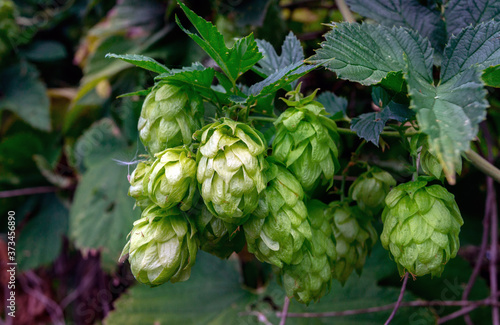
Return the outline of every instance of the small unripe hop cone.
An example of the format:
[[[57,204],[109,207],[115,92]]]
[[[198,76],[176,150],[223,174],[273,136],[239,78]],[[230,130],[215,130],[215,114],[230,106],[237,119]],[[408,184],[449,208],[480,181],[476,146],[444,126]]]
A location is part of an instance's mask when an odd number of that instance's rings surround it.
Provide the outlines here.
[[[457,254],[459,247],[459,232],[463,221],[453,195],[440,185],[427,186],[427,181],[413,181],[395,187],[386,198],[386,206],[382,215],[384,226],[381,236],[381,241],[384,248],[389,250],[397,265],[401,276],[407,271],[416,276],[422,276],[428,274],[435,276],[440,276],[447,262]]]

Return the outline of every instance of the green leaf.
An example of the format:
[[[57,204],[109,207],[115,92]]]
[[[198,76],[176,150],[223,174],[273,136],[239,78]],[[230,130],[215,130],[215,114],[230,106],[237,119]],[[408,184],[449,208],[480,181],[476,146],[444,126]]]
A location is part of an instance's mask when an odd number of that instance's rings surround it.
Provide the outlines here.
[[[326,111],[331,115],[330,118],[333,119],[341,119],[346,116],[346,113],[348,102],[346,98],[335,95],[334,92],[324,91],[315,99],[324,106]]]
[[[135,65],[142,68],[155,72],[159,74],[168,72],[170,71],[167,67],[153,59],[149,57],[143,55],[131,54],[120,55],[109,53],[104,57],[109,58],[116,58]]]
[[[263,55],[263,59],[259,61],[253,69],[262,75],[268,76],[291,65],[304,60],[304,54],[303,49],[299,41],[292,31],[286,36],[281,48],[281,57],[277,54],[272,44],[264,40],[257,40],[259,50]]]
[[[362,114],[357,117],[352,119],[351,124],[351,130],[355,131],[359,137],[373,143],[378,147],[379,139],[380,135],[386,123],[389,119],[389,110],[384,109],[380,112],[375,112]]]
[[[67,53],[66,49],[62,43],[54,41],[35,41],[30,44],[28,48],[21,52],[28,58],[26,59],[37,62],[49,62],[54,61],[61,60],[67,57]]]
[[[262,58],[262,54],[258,50],[257,44],[254,39],[253,34],[247,36],[236,41],[232,48],[227,48],[223,36],[214,25],[198,16],[186,6],[182,3],[178,1],[182,9],[190,21],[194,26],[200,35],[195,34],[190,32],[183,27],[176,16],[177,23],[185,33],[191,37],[219,66],[234,85],[236,79],[249,69]]]
[[[67,234],[68,228],[68,210],[59,200],[56,196],[52,194],[45,196],[39,211],[22,229],[17,242],[18,254],[17,254],[20,271],[24,271],[47,265],[53,262],[59,255],[61,250],[63,238]]]
[[[325,35],[326,41],[322,43],[315,55],[307,60],[312,63],[323,65],[336,73],[339,78],[358,82],[364,85],[371,85],[379,83],[391,72],[405,71],[409,68],[422,78],[430,83],[432,83],[433,51],[428,41],[416,32],[402,28],[389,28],[378,25],[341,23],[332,25],[332,30]]]
[[[256,300],[256,296],[245,290],[241,287],[239,268],[236,260],[222,260],[200,251],[190,277],[189,281],[173,284],[169,283],[153,288],[143,285],[138,285],[134,287],[116,301],[114,310],[107,317],[106,324],[110,325],[119,324],[167,324],[171,325],[202,324],[219,325],[253,323],[251,316],[240,316],[239,313],[245,311],[247,305]]]
[[[403,1],[395,0],[373,0],[369,1],[357,0],[346,0],[347,4],[356,12],[363,16],[373,19],[382,24],[389,27],[396,26],[406,27],[415,30],[424,37],[428,38],[439,57],[447,41],[445,22],[441,18],[441,14],[439,10],[430,8],[421,4],[421,1],[415,0],[407,0]]]
[[[141,216],[138,209],[133,210],[134,200],[127,195],[129,185],[126,174],[132,172],[125,166],[119,165],[116,160],[127,160],[135,151],[115,151],[101,161],[91,165],[82,177],[76,191],[73,203],[70,212],[70,237],[74,242],[77,248],[85,250],[101,250],[101,258],[104,269],[111,272],[115,269],[121,252],[126,242],[126,238],[132,227],[133,222]]]
[[[470,25],[475,26],[480,23],[489,21],[493,19],[500,19],[500,1],[496,0],[476,0],[472,1],[454,0],[450,0],[445,9],[445,17],[448,33],[448,37],[459,34],[462,29]]]
[[[490,67],[484,70],[482,77],[483,82],[488,86],[499,88],[500,88],[500,65],[496,65],[498,66]]]
[[[397,121],[403,123],[415,116],[415,112],[409,109],[409,104],[404,104],[399,102],[397,97],[392,95],[382,87],[374,87],[372,90],[372,99],[375,104],[383,110],[387,110],[389,119],[392,119]]]
[[[51,131],[51,126],[49,104],[46,87],[39,79],[39,73],[34,65],[23,63],[12,66],[0,72],[0,111],[6,109],[12,111],[25,121],[35,128],[45,131]]]

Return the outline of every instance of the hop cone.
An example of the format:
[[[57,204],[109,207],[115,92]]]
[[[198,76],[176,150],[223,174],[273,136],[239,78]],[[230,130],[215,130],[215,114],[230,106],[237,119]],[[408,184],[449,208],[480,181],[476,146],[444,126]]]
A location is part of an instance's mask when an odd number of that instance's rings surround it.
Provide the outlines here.
[[[316,301],[327,293],[330,288],[333,268],[337,257],[336,248],[332,238],[332,229],[330,223],[331,215],[328,214],[328,210],[326,205],[317,200],[313,200],[308,203],[308,212],[312,233],[312,239],[302,246],[303,254],[303,258],[297,265],[284,265],[281,272],[282,280],[287,296],[293,296],[300,302],[308,304],[312,300]]]
[[[459,248],[459,232],[463,221],[453,195],[440,185],[427,186],[427,181],[416,181],[402,184],[394,188],[388,195],[386,199],[387,205],[382,214],[382,219],[384,226],[381,236],[382,245],[389,250],[398,266],[400,274],[404,274],[405,270],[416,276],[421,276],[428,274],[440,276],[449,259],[455,257]]]
[[[360,175],[352,185],[349,190],[349,194],[352,199],[356,200],[357,204],[362,211],[369,215],[376,215],[385,207],[385,196],[389,193],[391,186],[395,186],[396,182],[392,176],[387,172],[384,171],[377,167],[372,167],[366,172]]]
[[[192,133],[201,126],[200,120],[197,116],[202,106],[202,101],[196,94],[187,92],[182,88],[168,84],[164,84],[155,88],[146,98],[143,104],[140,118],[138,124],[139,134],[142,142],[148,149],[151,154],[155,154],[166,149],[182,145],[189,145],[192,141]]]
[[[232,253],[241,251],[245,243],[244,235],[242,231],[235,231],[234,238],[232,233],[225,223],[220,219],[213,216],[204,205],[200,212],[194,217],[200,243],[200,249],[221,258],[228,258]]]
[[[311,231],[307,216],[307,209],[303,201],[304,193],[299,182],[288,170],[279,164],[271,163],[268,175],[270,180],[258,207],[250,218],[243,226],[248,247],[248,251],[252,253],[261,261],[270,263],[281,268],[285,264],[297,264],[302,258],[303,252],[302,247],[305,239],[311,239]]]
[[[338,202],[334,202],[330,205],[333,216],[331,225],[336,243],[337,258],[333,276],[343,284],[345,283],[354,269],[360,274],[365,263],[366,258],[369,254],[377,238],[377,234],[369,218],[356,206],[352,207],[346,203]]]
[[[173,282],[184,281],[189,278],[192,265],[195,263],[198,243],[193,229],[182,213],[176,209],[164,210],[155,205],[151,205],[142,212],[142,218],[136,221],[130,234],[130,238],[123,251],[120,259],[123,260],[128,256],[132,272],[136,279],[140,282],[152,286],[156,286],[169,281]]]
[[[140,162],[130,176],[129,180],[130,184],[128,195],[136,199],[136,206],[139,206],[141,208],[145,208],[151,204],[151,201],[147,193],[147,188],[144,187],[144,180],[146,175],[149,171],[151,167],[151,162]]]
[[[203,128],[200,138],[201,142],[197,157],[198,164],[197,179],[200,185],[200,192],[209,211],[217,217],[228,223],[237,224],[242,224],[258,205],[259,195],[266,187],[266,183],[263,172],[266,165],[264,158],[264,153],[267,147],[260,133],[248,125],[228,119],[223,119]]]
[[[423,145],[420,155],[420,165],[424,173],[428,175],[436,178],[442,180],[445,176],[441,165],[439,161],[429,150],[427,145]],[[457,173],[460,174],[462,168],[461,163],[461,159],[460,163],[457,167]]]
[[[273,156],[287,166],[297,178],[306,191],[310,191],[318,185],[322,178],[324,183],[332,184],[334,174],[339,168],[337,147],[335,143],[338,139],[337,127],[334,121],[324,116],[326,112],[322,104],[313,101],[314,94],[306,98],[300,99],[299,90],[288,94],[299,98],[295,101],[285,100],[289,108],[281,114],[275,123],[277,130],[276,137],[273,142]]]
[[[196,191],[196,162],[193,157],[194,156],[186,147],[178,147],[165,150],[156,154],[156,158],[150,169],[146,179],[147,191],[151,200],[157,205],[167,209],[175,206],[180,203],[181,210],[186,211],[191,207],[194,195]]]

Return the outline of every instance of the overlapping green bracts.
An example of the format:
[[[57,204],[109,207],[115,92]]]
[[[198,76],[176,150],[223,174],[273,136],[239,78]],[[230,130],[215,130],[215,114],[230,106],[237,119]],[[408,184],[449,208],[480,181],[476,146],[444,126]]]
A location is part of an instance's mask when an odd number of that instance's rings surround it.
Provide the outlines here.
[[[357,206],[351,206],[346,202],[332,202],[330,206],[333,217],[331,225],[336,243],[337,258],[334,271],[334,277],[343,284],[346,282],[353,270],[360,274],[365,263],[366,258],[370,253],[377,239],[377,233],[372,224],[369,216],[365,215]]]
[[[243,226],[249,252],[253,253],[260,261],[267,262],[281,268],[285,264],[297,264],[303,257],[302,247],[305,239],[311,239],[311,231],[307,216],[307,209],[303,201],[304,195],[303,189],[297,179],[281,164],[271,162],[268,173],[269,183],[262,196],[259,206],[248,221]]]
[[[128,195],[136,199],[136,205],[143,209],[150,205],[152,203],[147,192],[147,187],[144,186],[145,181],[144,180],[146,175],[148,174],[151,167],[151,161],[146,161],[144,162],[139,162],[135,169],[132,173],[129,178],[130,185]]]
[[[435,179],[443,180],[445,176],[442,166],[437,157],[432,154],[429,150],[427,144],[424,144],[420,153],[420,165],[423,172],[428,175],[437,178]],[[456,167],[456,170],[459,175],[462,169],[461,159]]]
[[[197,184],[196,179],[196,163],[193,153],[185,147],[177,147],[164,150],[156,154],[156,158],[149,171],[146,176],[147,192],[151,200],[157,205],[167,209],[180,204],[181,210],[185,211],[189,209],[192,205],[193,198],[196,191]]]
[[[245,238],[243,232],[239,230],[232,232],[222,220],[212,215],[204,205],[198,213],[194,216],[194,220],[197,230],[200,243],[200,249],[221,258],[227,258],[234,252],[240,252],[245,243]]]
[[[198,245],[198,241],[193,228],[180,210],[176,209],[162,209],[155,205],[151,205],[142,212],[142,218],[136,221],[130,234],[130,238],[123,251],[120,259],[123,260],[128,257],[133,275],[140,282],[154,287],[168,281],[175,282],[188,280],[192,268],[195,262]]]
[[[225,118],[205,127],[200,134],[200,145],[197,155],[198,168],[197,173],[197,179],[200,185],[200,192],[207,207],[212,214],[226,222],[234,224],[242,224],[258,205],[259,195],[267,185],[264,175],[266,167],[264,156],[267,147],[264,137],[256,130],[245,124]]]
[[[274,157],[285,164],[297,178],[306,191],[312,191],[321,181],[325,184],[332,184],[334,174],[339,168],[337,143],[339,138],[335,122],[325,116],[326,112],[322,104],[313,100],[315,94],[301,99],[297,91],[291,92],[287,95],[298,97],[295,101],[285,100],[289,108],[281,114],[275,123],[277,129],[277,133],[272,145]]]
[[[160,84],[149,93],[144,102],[138,124],[139,134],[142,142],[151,154],[155,154],[168,148],[184,145],[189,145],[192,141],[192,133],[202,126],[201,114],[203,107],[201,98],[194,92],[169,84]]]
[[[330,288],[331,284],[332,275],[337,257],[336,248],[333,240],[332,229],[330,224],[332,216],[329,212],[328,206],[317,200],[313,200],[308,202],[307,206],[308,210],[308,218],[310,222],[312,233],[311,239],[306,241],[302,247],[303,253],[303,258],[297,265],[284,265],[281,271],[282,280],[287,296],[294,297],[300,302],[308,304],[311,301],[316,301],[326,294]]]
[[[377,167],[371,167],[368,171],[360,175],[353,183],[350,187],[349,192],[350,197],[357,202],[357,204],[361,210],[367,214],[374,216],[379,214],[385,206],[385,198],[392,186],[396,186],[396,181],[388,172],[384,171]]]
[[[392,190],[386,198],[386,206],[382,215],[384,226],[381,236],[382,245],[389,250],[395,261],[401,274],[407,271],[416,276],[422,276],[430,273],[433,276],[440,276],[450,258],[456,257],[459,247],[459,236],[460,228],[463,222],[460,212],[452,194],[440,185],[427,186],[427,181],[415,181],[399,185]]]

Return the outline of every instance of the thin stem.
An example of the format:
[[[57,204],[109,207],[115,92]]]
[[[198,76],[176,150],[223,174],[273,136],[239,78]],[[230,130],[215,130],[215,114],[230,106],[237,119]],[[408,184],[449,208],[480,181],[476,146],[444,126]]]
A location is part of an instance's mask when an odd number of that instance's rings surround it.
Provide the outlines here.
[[[400,306],[405,292],[409,274],[407,271],[404,276],[404,278],[400,293],[400,294],[397,301],[391,314],[387,320],[384,325],[388,325],[391,322]]]
[[[390,137],[396,137],[398,138],[402,136],[400,132],[394,131],[384,131],[380,134],[383,136]],[[350,130],[352,129],[338,127],[336,131],[340,134],[346,134],[355,135],[356,133],[357,132]],[[410,131],[403,133],[403,136],[411,136],[421,133],[418,131]]]
[[[248,119],[248,121],[254,120],[258,121],[273,122],[274,122],[278,119],[273,117],[254,116],[249,116]]]
[[[495,180],[495,181],[500,183],[500,169],[499,169],[485,159],[475,152],[469,149],[469,150],[465,152],[465,155],[470,161],[473,165],[485,174],[489,176]]]
[[[47,193],[55,192],[59,190],[59,188],[50,186],[44,186],[40,187],[36,187],[13,190],[4,191],[0,192],[0,198],[7,198],[12,197],[29,195]]]
[[[288,311],[289,306],[290,302],[290,299],[286,296],[285,295],[285,299],[282,313],[281,320],[279,324],[280,325],[285,325]]]
[[[454,319],[464,315],[468,315],[472,310],[476,309],[481,305],[469,305],[471,306],[464,307],[455,312],[452,313],[446,316],[439,319],[438,324],[442,324],[446,322]]]
[[[356,20],[353,15],[349,8],[346,4],[344,0],[335,0],[336,5],[343,17],[346,22],[352,23],[356,22]]]
[[[498,219],[497,206],[496,195],[493,180],[490,178],[487,179],[488,194],[492,193],[490,197],[491,202],[490,233],[490,261],[489,265],[490,277],[491,298],[497,297],[498,290],[497,275],[497,265],[496,267],[498,252]],[[500,312],[498,307],[492,307],[492,324],[500,324]]]

